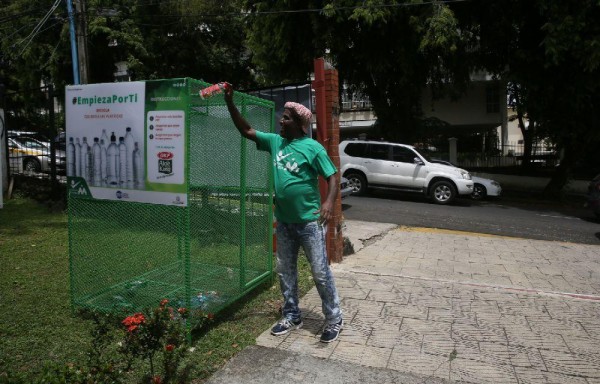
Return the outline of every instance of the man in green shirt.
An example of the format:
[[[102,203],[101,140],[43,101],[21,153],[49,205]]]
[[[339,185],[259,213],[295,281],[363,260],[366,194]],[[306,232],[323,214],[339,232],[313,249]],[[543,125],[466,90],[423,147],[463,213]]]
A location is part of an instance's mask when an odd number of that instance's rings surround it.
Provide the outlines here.
[[[277,220],[277,271],[284,300],[282,311],[283,317],[271,330],[272,335],[283,335],[303,325],[299,304],[297,281],[298,277],[297,266],[299,248],[302,246],[311,266],[312,276],[322,301],[322,308],[326,322],[320,341],[327,343],[336,341],[343,326],[342,313],[337,292],[326,254],[326,234],[325,225],[331,216],[333,204],[339,187],[338,182],[337,170],[322,145],[305,135],[312,115],[309,109],[298,103],[286,102],[280,123],[281,129],[279,134],[266,133],[254,130],[242,116],[233,103],[233,88],[228,86],[225,90],[225,99],[229,112],[236,127],[242,136],[255,142],[259,150],[269,152],[273,162],[275,198],[275,216]],[[326,178],[328,187],[325,201],[321,203],[318,185],[318,175]]]

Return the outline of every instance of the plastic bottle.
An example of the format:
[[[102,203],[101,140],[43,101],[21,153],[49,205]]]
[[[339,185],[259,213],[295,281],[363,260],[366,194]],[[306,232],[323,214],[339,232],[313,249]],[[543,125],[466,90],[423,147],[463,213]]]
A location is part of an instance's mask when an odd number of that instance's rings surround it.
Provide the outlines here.
[[[87,151],[85,157],[86,168],[85,169],[85,177],[88,182],[93,184],[94,180],[93,181],[94,176],[93,165],[94,160],[93,155],[92,146],[91,148],[88,144],[87,149]]]
[[[126,181],[129,183],[133,183],[134,179],[133,150],[134,152],[134,138],[131,132],[131,128],[127,126],[126,130],[126,134],[124,140],[126,148],[126,160],[127,158],[126,167]]]
[[[110,186],[118,186],[119,160],[119,150],[116,143],[116,137],[113,132],[110,139],[110,143],[107,150],[107,184]]]
[[[103,166],[102,173],[102,180],[105,185],[107,182],[107,173],[108,165],[106,160],[106,156],[110,140],[106,132],[106,129],[103,129],[100,138],[100,144],[103,150],[102,152],[105,157],[102,162],[102,168]]]
[[[69,137],[69,142],[67,146],[67,176],[76,176],[76,154],[75,145],[73,141],[73,137]]]
[[[214,84],[206,88],[202,89],[199,93],[199,94],[202,99],[206,99],[220,93],[225,92],[225,90],[230,89],[231,87],[230,83],[224,82],[219,82],[221,83]]]
[[[81,177],[85,178],[87,182],[91,182],[91,179],[88,178],[88,172],[89,162],[88,151],[90,147],[89,146],[87,142],[87,137],[83,137],[83,142],[81,145],[81,157],[82,159],[81,164],[82,168],[81,169]]]
[[[142,159],[141,152],[138,146],[138,142],[135,142],[134,147],[133,156],[134,184],[137,189],[143,189],[144,177],[144,171]]]
[[[107,182],[107,171],[108,167],[107,160],[107,143],[103,140],[105,139],[100,139],[100,144],[101,166],[101,186],[105,185]]]
[[[109,138],[106,132],[106,129],[103,129],[100,138],[100,144],[104,139],[104,148],[107,149],[109,144]]]
[[[77,177],[81,177],[83,173],[82,170],[82,161],[81,148],[80,139],[76,138],[75,152],[76,154],[76,160],[75,164],[76,164],[75,170],[75,174]]]
[[[103,163],[102,162],[102,157],[101,155],[102,149],[99,142],[99,138],[95,136],[94,143],[92,148],[93,158],[93,186],[102,186],[102,171],[101,173]]]
[[[119,137],[119,143],[118,147],[119,155],[119,185],[125,186],[127,182],[127,151],[124,139],[124,137]]]

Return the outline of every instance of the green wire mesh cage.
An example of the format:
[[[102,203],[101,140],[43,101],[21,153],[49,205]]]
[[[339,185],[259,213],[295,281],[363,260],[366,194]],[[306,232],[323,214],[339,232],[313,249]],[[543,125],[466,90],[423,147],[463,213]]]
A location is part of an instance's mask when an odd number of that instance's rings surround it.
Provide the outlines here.
[[[131,312],[154,307],[163,299],[168,299],[172,305],[190,308],[192,326],[195,313],[216,313],[272,276],[272,178],[269,157],[263,152],[259,152],[253,142],[242,138],[234,126],[221,94],[202,100],[197,93],[209,84],[191,79],[182,79],[184,97],[186,133],[186,173],[187,205],[181,206],[98,199],[69,194],[69,244],[71,297],[73,306],[107,312]],[[272,102],[236,92],[234,98],[239,110],[255,129],[272,132],[274,128],[274,107]]]

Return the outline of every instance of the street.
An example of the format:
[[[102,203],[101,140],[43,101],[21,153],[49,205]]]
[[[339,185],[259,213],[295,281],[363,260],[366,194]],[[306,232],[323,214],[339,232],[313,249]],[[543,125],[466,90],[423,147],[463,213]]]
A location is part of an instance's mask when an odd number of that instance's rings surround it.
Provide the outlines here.
[[[569,207],[531,202],[515,201],[508,199],[490,199],[476,202],[466,198],[457,199],[452,205],[435,205],[420,195],[403,194],[377,191],[362,197],[350,196],[342,201],[344,219],[396,224],[408,226],[445,229],[540,240],[559,241],[596,245],[600,244],[600,224],[590,211],[575,204]]]

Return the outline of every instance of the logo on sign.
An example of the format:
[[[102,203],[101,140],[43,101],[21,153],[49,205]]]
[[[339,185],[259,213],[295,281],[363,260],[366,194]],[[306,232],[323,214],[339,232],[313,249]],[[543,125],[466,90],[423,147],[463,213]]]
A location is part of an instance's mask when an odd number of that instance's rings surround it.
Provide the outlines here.
[[[174,154],[171,152],[160,152],[157,154],[158,160],[158,172],[160,173],[167,174],[171,174],[173,171],[172,158],[173,160]]]

